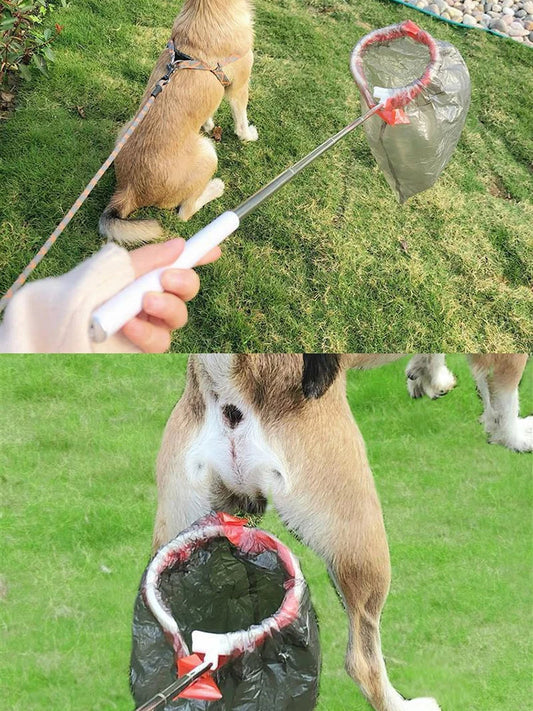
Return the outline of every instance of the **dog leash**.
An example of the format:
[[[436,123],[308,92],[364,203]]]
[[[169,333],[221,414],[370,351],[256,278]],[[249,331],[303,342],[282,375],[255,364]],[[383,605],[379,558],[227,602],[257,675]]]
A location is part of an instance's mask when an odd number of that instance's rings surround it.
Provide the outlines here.
[[[153,89],[149,98],[136,115],[122,137],[117,141],[115,148],[90,181],[51,235],[29,263],[6,293],[0,300],[0,314],[4,311],[13,295],[21,288],[45,256],[87,199],[95,187],[119,154],[131,136],[146,116],[158,96],[168,84],[173,74],[179,69],[188,69],[210,71],[225,88],[232,83],[224,72],[222,67],[241,58],[240,54],[225,58],[214,67],[183,53],[176,48],[172,39],[166,46],[171,55],[166,74],[158,81]]]

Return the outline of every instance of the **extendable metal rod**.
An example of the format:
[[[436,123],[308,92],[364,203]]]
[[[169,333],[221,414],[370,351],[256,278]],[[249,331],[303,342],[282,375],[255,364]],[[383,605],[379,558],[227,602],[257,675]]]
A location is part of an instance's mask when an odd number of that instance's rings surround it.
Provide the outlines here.
[[[176,681],[140,707],[137,708],[136,711],[155,711],[161,708],[178,694],[189,686],[203,674],[211,668],[212,664],[209,662],[205,662],[200,665]]]
[[[240,219],[246,216],[288,182],[301,171],[345,136],[359,126],[378,111],[383,108],[383,104],[380,103],[352,122],[336,134],[325,141],[303,158],[280,174],[269,183],[239,205],[234,211]]]

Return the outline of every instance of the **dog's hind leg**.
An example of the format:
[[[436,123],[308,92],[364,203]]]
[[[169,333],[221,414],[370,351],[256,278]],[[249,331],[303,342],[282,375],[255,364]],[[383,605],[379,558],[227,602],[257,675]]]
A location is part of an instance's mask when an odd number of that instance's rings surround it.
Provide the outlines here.
[[[277,435],[283,437],[283,465],[280,469],[279,490],[272,489],[273,503],[288,527],[325,559],[345,606],[349,620],[349,642],[346,657],[346,669],[376,711],[440,711],[437,702],[432,698],[405,699],[397,692],[389,681],[381,649],[379,627],[381,612],[389,590],[390,574],[389,554],[381,509],[366,455],[364,443],[351,415],[345,396],[343,378],[338,377],[322,397],[307,400],[307,415],[291,420],[290,426],[284,425]]]
[[[190,171],[191,179],[190,187],[188,189],[188,197],[181,203],[178,214],[181,220],[186,221],[207,203],[221,196],[224,191],[224,184],[222,180],[218,179],[210,179],[217,167],[217,157],[215,148],[209,139],[205,137],[199,137],[199,152],[198,157]]]
[[[381,611],[388,593],[390,577],[388,549],[379,505],[374,497],[367,502],[367,513],[357,506],[351,517],[340,505],[338,516],[332,517],[328,524],[325,520],[324,509],[330,492],[323,491],[319,499],[301,501],[305,493],[292,491],[283,503],[278,502],[277,507],[286,524],[324,557],[329,566],[331,576],[345,605],[349,620],[349,640],[346,658],[346,670],[358,685],[368,701],[376,711],[440,711],[437,703],[433,698],[404,699],[394,688],[388,678],[381,648],[379,627]],[[299,500],[302,510],[292,512],[290,501]]]
[[[412,357],[406,369],[408,391],[412,398],[418,398],[426,395],[432,399],[440,397],[452,390],[456,383],[455,378],[449,369],[446,367],[444,354],[417,354]]]
[[[152,547],[154,552],[194,522],[212,510],[211,491],[211,483],[208,476],[202,476],[203,472],[192,472],[185,456],[188,443],[184,441],[183,428],[175,428],[171,418],[167,426],[157,463],[158,506],[155,521]]]
[[[220,179],[216,178],[209,181],[203,192],[195,199],[186,201],[180,206],[179,215],[180,219],[186,221],[202,207],[213,200],[216,199],[222,195],[224,191],[224,182]]]
[[[338,505],[338,514],[326,522],[325,501],[332,493],[323,491],[321,497],[305,500],[306,493],[291,491],[291,495],[283,501],[274,502],[286,524],[323,556],[328,564],[331,576],[345,605],[349,622],[349,639],[346,657],[346,670],[358,685],[368,701],[376,711],[440,711],[437,702],[430,698],[420,698],[409,701],[403,698],[390,683],[382,654],[379,630],[380,615],[388,593],[390,576],[388,548],[378,503],[374,493],[363,507],[354,508],[352,515]],[[298,510],[291,511],[291,502],[299,501]]]
[[[533,415],[523,419],[519,417],[519,407],[518,386],[527,361],[527,355],[521,354],[481,354],[468,356],[471,369],[484,405],[484,410],[481,420],[489,437],[489,442],[501,444],[511,449],[524,452],[533,450]]]

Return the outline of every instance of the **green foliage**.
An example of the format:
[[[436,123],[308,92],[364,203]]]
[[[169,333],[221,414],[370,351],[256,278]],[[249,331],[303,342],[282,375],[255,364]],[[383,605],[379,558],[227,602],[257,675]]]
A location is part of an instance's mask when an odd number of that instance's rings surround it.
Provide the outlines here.
[[[50,45],[56,37],[61,33],[62,27],[56,23],[54,29],[42,27],[45,17],[59,5],[67,7],[67,0],[58,0],[58,2],[49,2],[45,0],[37,0],[29,3],[25,0],[0,0],[0,85],[6,83],[9,72],[17,72],[25,79],[29,79],[31,75],[30,66],[34,66],[42,73],[47,75],[48,64],[54,61],[55,57]]]

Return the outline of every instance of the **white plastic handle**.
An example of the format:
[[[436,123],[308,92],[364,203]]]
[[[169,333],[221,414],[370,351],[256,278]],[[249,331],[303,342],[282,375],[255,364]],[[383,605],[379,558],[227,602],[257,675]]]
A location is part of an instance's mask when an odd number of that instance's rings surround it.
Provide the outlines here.
[[[144,295],[151,291],[159,292],[163,291],[160,281],[161,274],[169,268],[176,268],[185,269],[194,267],[209,251],[219,244],[239,227],[240,221],[238,215],[232,211],[227,211],[221,215],[197,233],[187,241],[184,250],[178,259],[172,264],[152,271],[141,277],[126,287],[116,295],[96,309],[93,313],[90,324],[90,338],[96,342],[102,342],[113,335],[131,319],[141,312]]]

